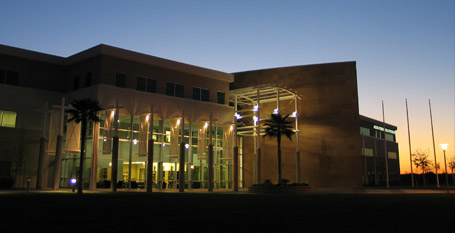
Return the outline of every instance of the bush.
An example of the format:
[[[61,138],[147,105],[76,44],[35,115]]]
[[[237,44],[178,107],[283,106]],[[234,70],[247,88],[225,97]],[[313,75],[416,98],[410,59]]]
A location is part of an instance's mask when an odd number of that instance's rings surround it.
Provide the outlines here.
[[[14,180],[13,178],[9,176],[10,177],[0,177],[0,189],[10,189],[12,188],[14,184]]]

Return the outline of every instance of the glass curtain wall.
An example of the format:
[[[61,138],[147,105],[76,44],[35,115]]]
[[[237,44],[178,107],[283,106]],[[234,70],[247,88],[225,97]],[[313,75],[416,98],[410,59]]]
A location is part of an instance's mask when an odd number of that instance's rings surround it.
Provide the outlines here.
[[[117,188],[144,189],[146,183],[148,138],[150,137],[149,126],[151,119],[150,113],[136,116],[119,115],[119,162],[117,182]],[[154,157],[153,162],[153,188],[164,189],[179,189],[179,158],[180,144],[182,140],[181,118],[160,119],[155,116],[153,120]],[[207,163],[209,139],[210,134],[208,122],[189,123],[185,120],[184,127],[185,161],[185,189],[207,189],[208,171]],[[111,110],[100,113],[101,120],[100,125],[98,162],[96,182],[98,188],[109,188],[111,179],[112,139],[114,133],[113,120],[114,114]],[[220,126],[212,126],[212,141],[214,148],[214,187],[219,189],[232,187],[232,157],[223,155],[227,153],[223,149],[225,138],[226,127]]]

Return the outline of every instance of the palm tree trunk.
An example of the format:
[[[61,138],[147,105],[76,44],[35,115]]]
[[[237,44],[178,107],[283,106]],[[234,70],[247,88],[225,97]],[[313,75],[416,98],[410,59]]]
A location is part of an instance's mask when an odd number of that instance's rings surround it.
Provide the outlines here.
[[[85,156],[85,150],[86,132],[86,123],[87,123],[85,118],[83,118],[81,122],[82,125],[81,130],[81,134],[80,161],[79,173],[78,186],[78,193],[80,196],[83,192],[83,167]]]
[[[277,156],[277,174],[278,172],[277,176],[278,182],[276,183],[281,184],[281,179],[282,181],[281,174],[282,176],[281,171],[281,137],[282,136],[278,135],[277,140],[278,149],[277,154],[278,158]]]

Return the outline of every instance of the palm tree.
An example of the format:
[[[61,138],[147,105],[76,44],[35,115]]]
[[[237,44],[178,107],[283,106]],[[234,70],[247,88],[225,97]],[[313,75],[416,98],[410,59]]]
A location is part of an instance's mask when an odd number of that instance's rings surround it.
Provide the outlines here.
[[[294,130],[292,128],[292,122],[288,120],[289,114],[283,117],[279,114],[271,114],[271,119],[266,120],[264,125],[266,126],[265,131],[266,129],[266,135],[265,133],[264,137],[269,136],[267,137],[275,138],[276,136],[277,142],[277,157],[278,179],[278,183],[282,183],[281,174],[281,136],[284,135],[289,138],[292,142],[292,140],[291,136],[294,134]]]
[[[70,118],[69,118],[68,122],[74,121],[77,123],[81,123],[81,137],[80,158],[80,162],[78,184],[78,194],[82,194],[83,182],[83,164],[85,156],[85,146],[87,126],[87,122],[91,121],[92,122],[99,122],[100,118],[96,115],[102,109],[99,104],[98,100],[93,100],[89,98],[84,99],[75,100],[70,103],[72,108],[65,111],[65,112],[70,114]]]

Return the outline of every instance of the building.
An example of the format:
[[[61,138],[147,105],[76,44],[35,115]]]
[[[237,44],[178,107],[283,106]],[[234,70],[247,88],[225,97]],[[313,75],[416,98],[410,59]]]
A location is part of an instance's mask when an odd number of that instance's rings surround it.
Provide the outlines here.
[[[397,127],[386,123],[384,128],[384,122],[382,122],[360,115],[360,132],[362,139],[363,175],[365,185],[372,186],[383,186],[387,184],[387,170],[389,174],[388,180],[391,185],[400,183],[400,172],[399,157],[398,144],[396,141],[396,133]],[[387,151],[387,163],[386,163],[384,150]]]
[[[243,72],[231,74],[159,58],[102,44],[66,58],[0,45],[0,140],[0,176],[14,178],[16,188],[24,188],[29,177],[32,187],[69,187],[69,179],[77,177],[80,151],[80,126],[67,121],[67,116],[61,112],[75,99],[91,98],[99,101],[104,110],[100,114],[101,122],[89,126],[84,164],[84,187],[92,189],[114,187],[123,188],[145,188],[148,174],[152,174],[153,188],[172,189],[179,187],[180,151],[185,146],[184,176],[186,189],[207,189],[211,183],[215,189],[244,187],[276,179],[276,142],[263,137],[263,122],[274,111],[284,114],[292,113],[297,134],[293,142],[283,141],[283,177],[293,182],[304,182],[316,187],[358,187],[363,185],[363,166],[360,141],[356,67],[355,62],[346,62],[289,67]],[[148,138],[153,138],[153,163],[148,166]],[[119,139],[118,161],[112,158],[115,151],[112,144],[117,135]],[[243,120],[235,119],[243,113]],[[213,161],[209,160],[212,147]],[[253,111],[255,104],[258,111]]]

